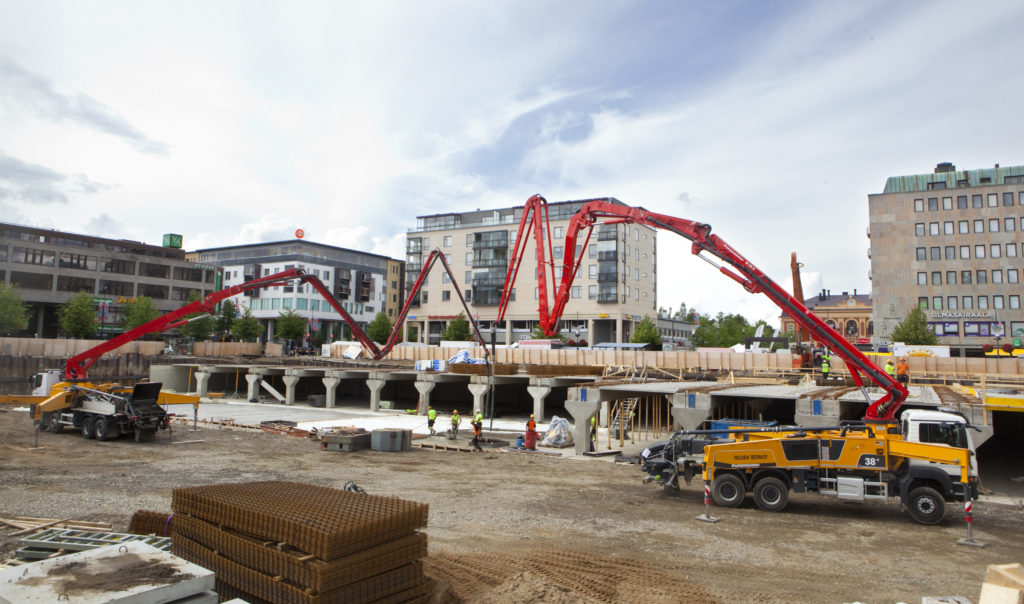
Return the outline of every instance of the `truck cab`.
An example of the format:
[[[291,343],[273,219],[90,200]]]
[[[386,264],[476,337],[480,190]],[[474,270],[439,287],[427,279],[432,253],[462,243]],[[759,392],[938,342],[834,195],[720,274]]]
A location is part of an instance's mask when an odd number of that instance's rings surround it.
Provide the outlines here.
[[[966,420],[962,415],[952,412],[937,410],[905,409],[900,417],[900,430],[905,441],[945,445],[955,448],[967,449],[971,452],[969,474],[973,477],[978,477],[976,451]],[[956,465],[943,464],[918,460],[911,460],[913,465],[933,466],[944,471],[959,480],[960,470]]]

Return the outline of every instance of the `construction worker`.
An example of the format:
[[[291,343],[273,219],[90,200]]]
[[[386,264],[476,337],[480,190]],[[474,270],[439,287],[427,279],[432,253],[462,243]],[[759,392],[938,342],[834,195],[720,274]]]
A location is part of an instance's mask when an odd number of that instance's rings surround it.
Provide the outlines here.
[[[829,376],[830,366],[829,358],[830,358],[827,354],[823,354],[821,362],[821,369],[823,380],[827,380]]]
[[[433,436],[435,432],[434,426],[436,418],[436,410],[432,406],[428,406],[428,414],[427,412],[428,421],[427,423],[430,435]]]
[[[909,382],[909,365],[905,357],[901,357],[896,366],[896,372],[897,380],[900,384],[907,385]]]
[[[531,414],[528,421],[527,422],[526,427],[527,431],[536,430],[536,424],[533,413]]]
[[[457,410],[453,410],[451,420],[451,438],[457,438],[459,427],[461,420]]]
[[[482,425],[483,417],[483,416],[482,412],[478,409],[475,414],[474,418],[473,423],[478,423]]]
[[[884,369],[888,376],[895,379],[896,369],[892,359],[889,359],[886,363]]]
[[[478,412],[479,421],[473,421],[472,424],[474,435],[471,443],[477,451],[484,451],[480,445],[479,441],[481,436],[482,426],[482,416]]]
[[[597,419],[596,415],[592,415],[590,419],[590,436],[589,451],[593,453],[596,449],[597,429]]]

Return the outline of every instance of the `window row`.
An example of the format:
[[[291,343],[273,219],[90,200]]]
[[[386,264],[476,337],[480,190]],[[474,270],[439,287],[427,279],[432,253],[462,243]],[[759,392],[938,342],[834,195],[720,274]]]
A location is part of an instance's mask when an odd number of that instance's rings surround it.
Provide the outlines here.
[[[1020,309],[1020,295],[1005,295],[979,295],[977,296],[945,296],[919,297],[918,302],[922,310],[984,310],[993,309],[997,310],[1006,308],[1013,309]],[[991,297],[991,308],[989,305]]]
[[[986,220],[982,219],[936,222],[922,223],[915,223],[915,236],[933,235],[931,236],[978,233],[1013,232],[1017,230],[1018,219],[1020,224],[1020,230],[1024,231],[1024,217],[988,218],[986,232]]]
[[[955,208],[961,210],[971,208],[995,207],[1004,206],[1014,206],[1014,192],[1003,192],[1001,196],[997,193],[990,193],[985,196],[981,194],[970,195],[970,207],[968,203],[968,195],[960,195],[956,197]],[[938,197],[931,197],[926,200],[922,198],[914,199],[914,212],[935,211],[940,210],[940,202]],[[954,210],[954,205],[953,197],[941,197],[941,210]],[[1018,204],[1024,206],[1024,191],[1019,191],[1018,196]]]
[[[976,284],[987,284],[989,280],[989,273],[991,273],[991,284],[1003,284],[1004,269],[994,269],[990,271],[986,270],[939,271],[923,272],[917,272],[917,285],[957,285],[959,276],[959,283],[966,285],[972,284],[972,278]],[[1019,282],[1019,269],[1005,269],[1005,282],[1015,284]]]
[[[970,336],[979,337],[989,337],[997,335],[1001,336],[1004,332],[1004,324],[1000,321],[969,321],[963,323],[963,335],[966,337]],[[929,322],[927,326],[930,331],[941,337],[960,336],[960,324],[957,322]]]
[[[977,244],[973,245],[917,247],[915,251],[915,260],[920,261],[930,261],[965,259],[976,259],[1008,257],[1018,257],[1018,243]],[[1024,248],[1020,254],[1024,257]]]

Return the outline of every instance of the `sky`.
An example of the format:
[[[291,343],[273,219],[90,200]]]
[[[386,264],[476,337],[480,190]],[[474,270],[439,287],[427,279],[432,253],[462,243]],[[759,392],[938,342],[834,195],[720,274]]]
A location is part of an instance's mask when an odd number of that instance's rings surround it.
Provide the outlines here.
[[[608,196],[655,212],[712,224],[713,231],[785,288],[791,288],[790,253],[798,253],[806,297],[820,290],[870,292],[867,195],[882,192],[888,176],[930,173],[940,161],[965,169],[1024,164],[1019,114],[1024,82],[1014,65],[1024,53],[1024,2],[993,2],[613,1],[254,1],[0,1],[0,221],[159,244],[164,233],[182,233],[186,250],[292,238],[300,227],[307,240],[403,258],[405,235],[422,215],[519,206],[537,192],[552,202]],[[658,237],[658,306],[733,313],[778,325],[779,310],[763,296],[752,295],[690,254],[689,241],[663,230]]]

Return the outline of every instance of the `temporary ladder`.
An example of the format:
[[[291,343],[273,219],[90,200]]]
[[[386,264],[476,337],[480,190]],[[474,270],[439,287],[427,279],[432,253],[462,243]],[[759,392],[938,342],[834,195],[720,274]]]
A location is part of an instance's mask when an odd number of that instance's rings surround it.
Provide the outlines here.
[[[620,425],[624,427],[626,433],[628,433],[630,426],[630,420],[633,412],[639,401],[638,397],[624,399],[616,408],[616,412],[609,426],[612,438],[618,438]]]

